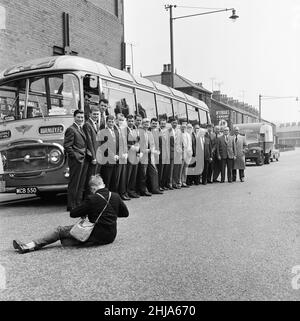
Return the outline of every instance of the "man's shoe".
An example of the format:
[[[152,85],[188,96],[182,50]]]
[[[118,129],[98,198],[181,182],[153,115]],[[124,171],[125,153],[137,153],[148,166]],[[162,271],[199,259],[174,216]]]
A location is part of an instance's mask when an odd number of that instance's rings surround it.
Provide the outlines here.
[[[160,187],[159,188],[160,191],[164,191],[164,188]]]
[[[173,190],[174,189],[172,185],[168,185],[167,187],[169,190]]]
[[[210,180],[207,181],[208,184],[212,184],[213,182]]]
[[[225,183],[225,181],[221,180],[220,183]]]
[[[30,248],[24,243],[17,240],[13,240],[13,247],[21,254],[27,253],[33,250],[34,250],[34,248]]]
[[[148,196],[148,197],[152,196],[152,194],[148,192],[143,192],[142,191],[141,196]]]
[[[184,183],[182,185],[183,188],[189,188],[190,186]]]
[[[244,178],[241,178],[240,181],[243,182],[244,182]]]
[[[121,199],[125,201],[132,200],[124,194],[122,196],[121,194]]]
[[[232,183],[234,181],[230,180],[229,179],[228,183]]]
[[[140,196],[135,193],[128,193],[128,196],[131,198],[139,198]]]
[[[213,183],[220,183],[220,181],[218,180],[213,180]]]
[[[155,191],[153,191],[152,194],[165,194],[161,191],[157,190]]]

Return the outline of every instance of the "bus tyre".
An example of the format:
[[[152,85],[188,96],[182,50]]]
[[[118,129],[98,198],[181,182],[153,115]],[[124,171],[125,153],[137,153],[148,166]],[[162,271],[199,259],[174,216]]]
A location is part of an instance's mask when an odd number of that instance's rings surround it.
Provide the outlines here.
[[[270,164],[270,155],[269,154],[265,156],[265,162],[263,163],[267,164]]]

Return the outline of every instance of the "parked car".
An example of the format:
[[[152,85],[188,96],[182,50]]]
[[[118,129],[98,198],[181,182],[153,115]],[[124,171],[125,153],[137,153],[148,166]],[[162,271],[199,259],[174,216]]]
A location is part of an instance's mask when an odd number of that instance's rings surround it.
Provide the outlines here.
[[[272,152],[270,160],[272,161],[272,162],[276,160],[277,161],[279,161],[280,153],[281,152],[277,149],[273,149]]]

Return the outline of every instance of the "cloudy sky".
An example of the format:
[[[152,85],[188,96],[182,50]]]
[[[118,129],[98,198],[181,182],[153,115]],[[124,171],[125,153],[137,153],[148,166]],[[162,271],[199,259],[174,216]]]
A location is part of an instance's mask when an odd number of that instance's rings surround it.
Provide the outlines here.
[[[200,8],[222,9],[234,7],[240,18],[234,23],[228,18],[232,12],[225,12],[202,16],[193,17],[174,21],[174,52],[175,68],[179,74],[195,82],[202,82],[207,89],[221,90],[221,92],[258,108],[258,95],[279,97],[300,96],[300,0],[180,0],[172,2],[161,0],[125,0],[125,41],[132,44],[134,66],[134,72],[142,75],[157,74],[161,72],[164,64],[170,63],[169,24],[169,12],[164,9],[164,4],[177,4],[177,8],[173,9],[173,17],[208,11]],[[294,98],[282,98],[280,99],[262,99],[262,117],[273,122],[300,121],[300,103]],[[131,46],[128,44],[127,64],[131,64]]]

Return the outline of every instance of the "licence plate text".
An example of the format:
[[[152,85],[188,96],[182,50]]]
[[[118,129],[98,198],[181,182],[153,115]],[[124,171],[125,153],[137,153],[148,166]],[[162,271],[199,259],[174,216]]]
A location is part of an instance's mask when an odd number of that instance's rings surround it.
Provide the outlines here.
[[[21,188],[16,188],[16,194],[36,194],[37,192],[37,188],[35,187],[23,187]]]

